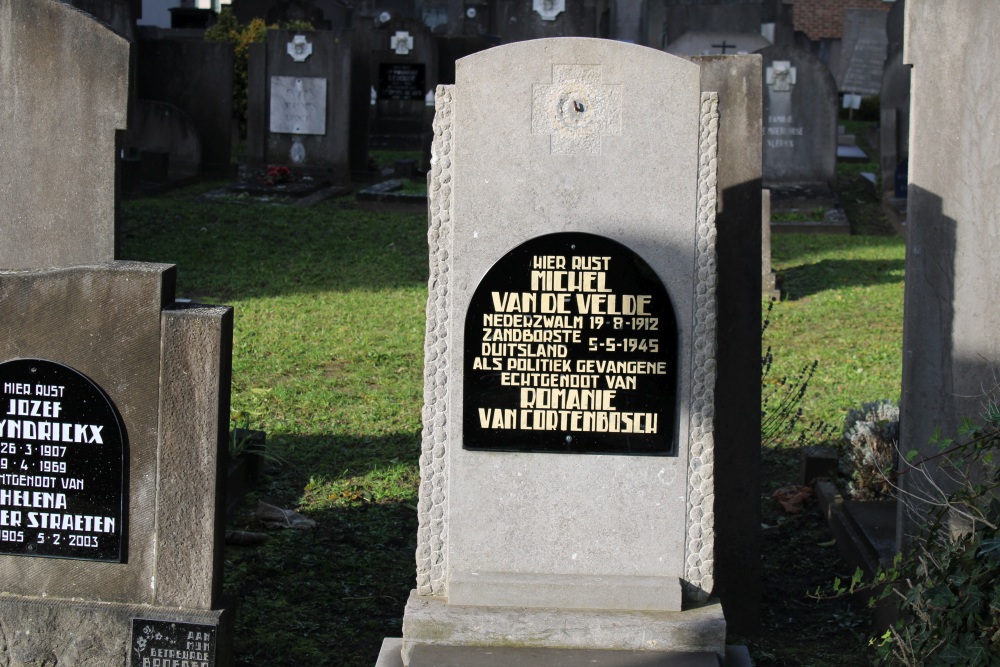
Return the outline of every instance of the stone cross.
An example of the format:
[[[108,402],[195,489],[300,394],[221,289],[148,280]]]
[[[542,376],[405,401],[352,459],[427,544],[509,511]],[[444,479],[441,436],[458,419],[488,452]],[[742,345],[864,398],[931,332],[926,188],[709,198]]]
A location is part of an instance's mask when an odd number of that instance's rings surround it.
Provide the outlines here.
[[[772,90],[776,92],[788,92],[796,82],[796,68],[791,66],[790,61],[774,61],[772,67],[768,67],[766,71],[766,81],[768,85],[772,86]]]
[[[620,135],[622,122],[622,84],[601,84],[602,70],[601,65],[552,65],[552,84],[534,84],[533,89],[532,116],[532,134],[548,134],[551,138],[550,147],[552,154],[601,154],[601,135]]]
[[[390,39],[390,47],[398,55],[408,55],[414,46],[414,38],[408,31],[397,31]]]
[[[312,44],[308,42],[305,35],[295,35],[292,40],[287,45],[287,54],[296,62],[303,62],[312,54],[313,50]]]
[[[533,0],[533,10],[538,13],[542,20],[547,21],[555,21],[558,15],[565,10],[565,0]]]

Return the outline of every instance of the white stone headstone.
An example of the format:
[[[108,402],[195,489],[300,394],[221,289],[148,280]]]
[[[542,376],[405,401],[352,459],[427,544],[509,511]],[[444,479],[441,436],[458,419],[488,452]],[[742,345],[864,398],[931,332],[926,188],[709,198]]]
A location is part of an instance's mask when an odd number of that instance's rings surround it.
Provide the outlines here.
[[[652,49],[606,40],[567,38],[518,42],[459,60],[455,85],[438,87],[430,185],[431,282],[428,309],[416,589],[405,610],[403,656],[407,663],[416,646],[515,644],[520,646],[722,653],[726,626],[717,604],[704,604],[714,584],[713,433],[715,353],[715,146],[719,96],[701,92],[699,65]],[[703,606],[684,610],[684,598]]]

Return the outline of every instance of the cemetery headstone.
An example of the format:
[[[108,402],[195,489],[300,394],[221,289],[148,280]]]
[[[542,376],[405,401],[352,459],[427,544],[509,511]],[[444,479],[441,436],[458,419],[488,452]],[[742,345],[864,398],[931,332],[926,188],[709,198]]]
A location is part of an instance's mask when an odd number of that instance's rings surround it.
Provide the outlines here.
[[[702,32],[690,31],[674,41],[664,49],[668,53],[681,56],[710,55],[724,55],[749,54],[770,46],[770,42],[758,33],[736,33]]]
[[[937,471],[939,446],[931,441],[938,428],[943,438],[957,437],[964,419],[979,419],[989,398],[995,399],[1000,352],[1000,340],[996,335],[1000,314],[989,292],[996,283],[1000,231],[994,221],[1000,197],[992,169],[983,167],[1000,161],[998,120],[991,110],[1000,102],[1000,83],[983,64],[993,56],[991,41],[981,38],[1000,31],[1000,14],[991,0],[907,0],[904,61],[912,66],[912,106],[909,161],[906,282],[905,286],[900,451],[919,451],[916,461],[932,458],[920,466],[948,491],[948,471]],[[900,503],[899,542],[904,547],[920,531],[922,508],[913,501]],[[919,470],[900,477],[905,498],[927,495]]]
[[[697,2],[689,0],[650,0],[646,5],[646,12],[644,36],[646,45],[670,52],[668,47],[688,32],[751,35],[760,36],[765,13],[763,0],[708,0]],[[760,45],[743,51],[751,52],[761,49]],[[716,49],[710,53],[723,53]],[[736,51],[727,51],[731,54]]]
[[[436,87],[438,80],[437,42],[427,27],[419,20],[397,16],[366,31],[359,30],[355,36],[355,46],[367,55],[368,83],[375,91],[375,104],[371,107],[371,145],[376,146],[398,148],[420,148],[424,137],[431,132],[432,109],[425,104],[426,95]],[[357,94],[364,98],[360,82],[354,86]]]
[[[763,56],[764,82],[763,120],[764,126],[763,155],[763,179],[766,184],[787,183],[808,183],[832,185],[835,180],[838,100],[836,84],[828,68],[810,53],[796,47],[772,46],[758,52]]]
[[[762,193],[762,207],[761,211],[762,233],[762,294],[766,297],[778,297],[776,286],[776,275],[772,268],[771,257],[771,202],[770,191],[766,189]]]
[[[894,187],[894,175],[899,165],[907,159],[909,152],[910,100],[910,66],[903,63],[903,54],[899,51],[888,62],[883,76],[880,97],[880,161],[883,191],[892,191]]]
[[[0,36],[4,67],[0,69],[0,90],[19,93],[0,95],[4,134],[0,154],[6,164],[19,166],[0,175],[0,201],[4,201],[0,267],[10,269],[106,262],[114,258],[117,203],[114,190],[106,186],[116,180],[116,157],[120,143],[120,133],[126,127],[127,80],[118,73],[128,68],[129,43],[80,11],[58,2],[3,0],[4,19]],[[57,58],[45,59],[43,54],[64,54],[67,43],[82,54],[100,52],[101,58],[71,58],[70,70],[80,73],[77,77],[60,76]],[[50,30],[16,30],[22,25],[51,25]],[[74,244],[62,243],[67,229],[73,229]],[[94,156],[88,163],[66,158],[79,155]],[[30,79],[30,87],[19,83]]]
[[[600,35],[601,12],[596,1],[587,0],[504,0],[495,7],[495,20],[491,22],[496,33],[505,43],[542,38],[577,36],[582,37],[596,37]],[[490,9],[489,4],[484,4],[479,14]]]
[[[132,125],[129,129],[130,143],[133,148],[140,150],[142,170],[147,169],[147,155],[151,154],[161,157],[162,165],[162,181],[179,180],[196,176],[200,173],[202,161],[202,146],[199,134],[192,119],[177,107],[166,103],[147,100],[138,100],[132,112]]]
[[[135,19],[134,12],[137,4],[132,0],[69,0],[69,4],[93,16],[110,27],[117,33],[130,41],[134,41],[135,33]]]
[[[232,172],[233,45],[226,43],[161,36],[140,38],[138,42],[136,85],[138,99],[166,103],[177,107],[193,122],[201,149],[202,171],[211,175]]]
[[[286,165],[297,173],[330,180],[336,186],[350,181],[348,162],[349,120],[350,48],[344,35],[329,31],[268,30],[266,45],[250,49],[247,133],[248,162],[255,167],[271,164]]]
[[[759,270],[757,254],[746,250],[762,244],[759,212],[761,204],[761,59],[759,55],[693,57],[701,69],[701,89],[718,93],[721,112],[718,133],[718,155],[716,237],[718,264],[718,328],[716,404],[727,406],[726,419],[715,422],[715,593],[721,600],[728,628],[739,636],[752,637],[760,633],[760,504],[745,501],[760,495],[759,400],[760,374],[759,352],[761,340],[759,302],[755,278]]]
[[[724,651],[726,623],[718,602],[709,598],[715,585],[715,544],[716,232],[720,94],[703,91],[701,66],[648,48],[603,40],[574,38],[526,41],[491,49],[459,60],[455,85],[438,88],[430,192],[431,269],[425,362],[425,391],[416,584],[405,610],[402,643],[387,642],[379,664],[418,667],[492,646],[515,646],[536,658],[568,649],[636,660],[679,653],[694,663],[717,664]],[[759,241],[756,214],[749,233]]]
[[[1,95],[6,112],[0,128],[0,151],[16,150],[51,179],[42,189],[26,171],[20,187],[0,186],[0,317],[6,323],[0,337],[0,632],[0,662],[14,666],[49,664],[106,667],[144,664],[131,651],[137,646],[136,623],[189,625],[214,638],[212,659],[181,658],[180,652],[202,652],[185,644],[161,654],[200,665],[228,665],[232,615],[221,606],[222,527],[231,355],[232,309],[174,304],[174,267],[114,260],[115,136],[124,123],[129,75],[129,43],[86,15],[57,0],[0,0],[0,59],[15,66],[0,68],[0,89],[25,91],[24,95]],[[50,152],[53,138],[68,141],[61,152]]]
[[[895,0],[886,16],[886,26],[888,57],[890,59],[897,54],[902,54],[904,45],[903,42],[905,18],[905,0]]]
[[[886,57],[887,42],[886,29],[886,12],[878,10],[847,8],[844,15],[844,25],[837,80],[840,91],[865,96],[879,94]]]

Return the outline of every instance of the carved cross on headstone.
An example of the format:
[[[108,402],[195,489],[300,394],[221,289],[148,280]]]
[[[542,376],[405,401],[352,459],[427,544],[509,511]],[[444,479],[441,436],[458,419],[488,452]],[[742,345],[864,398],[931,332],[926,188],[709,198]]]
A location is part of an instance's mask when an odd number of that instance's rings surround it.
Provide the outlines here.
[[[721,48],[721,54],[726,54],[727,49],[734,49],[738,46],[733,44],[728,44],[725,38],[721,44],[712,44],[712,48]]]
[[[601,84],[601,65],[552,65],[552,84],[534,84],[533,89],[532,114],[532,134],[549,134],[551,154],[601,154],[601,135],[620,135],[622,122],[622,86],[618,84]]]
[[[293,37],[292,41],[287,44],[287,54],[296,62],[303,62],[313,53],[313,45],[307,41],[306,36],[300,34]]]
[[[555,21],[558,15],[565,10],[565,0],[533,0],[533,10],[538,13],[542,20],[547,21]]]
[[[414,38],[408,31],[397,31],[390,39],[390,48],[398,55],[408,55],[414,46]]]
[[[791,66],[790,61],[774,61],[771,67],[768,67],[766,71],[766,83],[771,86],[773,91],[778,92],[788,92],[796,82],[796,68]]]

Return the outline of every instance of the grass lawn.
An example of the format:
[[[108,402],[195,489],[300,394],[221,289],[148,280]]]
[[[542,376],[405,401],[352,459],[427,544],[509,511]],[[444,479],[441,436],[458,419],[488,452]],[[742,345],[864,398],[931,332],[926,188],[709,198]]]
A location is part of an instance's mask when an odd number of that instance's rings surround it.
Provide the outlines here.
[[[265,545],[227,547],[225,591],[237,613],[236,664],[243,666],[372,667],[383,636],[399,636],[405,599],[413,585],[427,260],[426,214],[420,209],[366,208],[350,199],[334,200],[308,209],[200,201],[197,196],[207,185],[124,203],[122,258],[178,264],[178,295],[209,303],[225,303],[235,307],[233,425],[265,430],[272,453],[284,462],[268,462],[263,482],[251,497],[301,512],[318,522],[314,530],[273,532]],[[815,359],[820,362],[804,403],[806,417],[840,424],[847,409],[880,397],[898,398],[902,312],[903,241],[889,237],[774,236],[774,266],[784,278],[784,299],[775,306],[765,339],[774,349],[776,379]],[[830,664],[844,654],[844,641],[863,653],[864,637],[853,634],[857,620],[838,609],[824,617],[837,644],[798,628],[765,622],[765,633],[795,633],[832,656]],[[758,664],[793,664],[780,658],[787,642],[779,639],[756,646]],[[259,528],[246,511],[232,519],[230,529]],[[802,529],[797,536],[813,542],[824,539]],[[823,577],[831,576],[834,560],[821,563]]]
[[[771,323],[764,335],[764,343],[771,346],[776,361],[770,377],[773,382],[796,373],[804,365],[814,360],[819,363],[803,402],[805,418],[825,421],[839,428],[848,410],[860,406],[862,402],[885,398],[898,401],[900,393],[905,241],[896,236],[835,236],[776,234],[773,238],[772,260],[775,271],[783,277],[782,300],[771,310]]]

